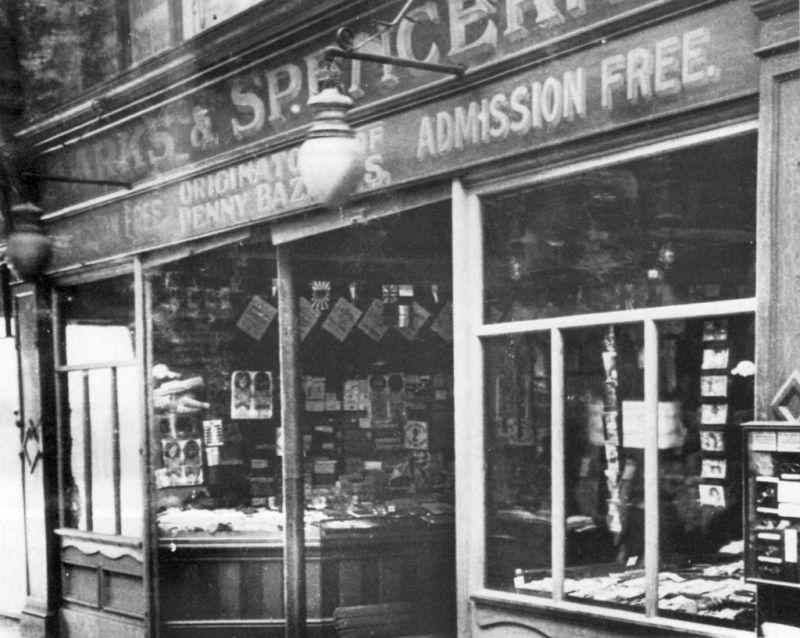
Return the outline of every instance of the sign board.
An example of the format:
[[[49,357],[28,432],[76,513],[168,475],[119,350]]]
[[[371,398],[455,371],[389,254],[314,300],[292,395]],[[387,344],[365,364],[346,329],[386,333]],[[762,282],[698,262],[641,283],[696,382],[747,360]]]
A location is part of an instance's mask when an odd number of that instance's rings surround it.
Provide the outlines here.
[[[542,147],[756,92],[758,84],[757,60],[753,53],[757,23],[746,1],[716,5],[646,29],[587,46],[574,53],[526,67],[501,79],[487,81],[452,96],[366,124],[357,131],[365,159],[365,176],[360,187],[362,192],[440,175],[488,161],[525,153]],[[101,206],[90,212],[52,219],[48,227],[56,245],[52,265],[56,268],[173,243],[259,221],[269,220],[312,205],[297,168],[297,148],[289,148],[243,161],[185,181],[168,183],[158,190]],[[128,148],[126,159],[112,162],[113,166],[143,166],[145,154]],[[231,148],[218,128],[218,150]],[[180,161],[184,164],[196,159],[187,151]],[[174,150],[180,147],[174,139],[163,142]],[[630,6],[638,3],[624,1],[615,4]]]

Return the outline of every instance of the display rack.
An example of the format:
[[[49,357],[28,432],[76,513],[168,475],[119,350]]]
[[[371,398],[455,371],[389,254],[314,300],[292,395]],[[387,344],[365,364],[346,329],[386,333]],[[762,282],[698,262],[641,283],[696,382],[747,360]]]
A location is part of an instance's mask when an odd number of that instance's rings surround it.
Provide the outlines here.
[[[745,577],[748,582],[781,586],[800,589],[800,571],[798,535],[800,531],[800,424],[795,422],[752,422],[743,425],[744,445],[744,466],[747,479],[744,484],[745,522]]]

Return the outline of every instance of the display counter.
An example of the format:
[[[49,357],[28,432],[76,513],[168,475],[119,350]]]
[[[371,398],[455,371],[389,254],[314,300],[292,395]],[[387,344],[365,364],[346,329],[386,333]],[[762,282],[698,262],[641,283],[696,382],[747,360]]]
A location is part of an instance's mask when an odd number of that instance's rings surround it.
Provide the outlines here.
[[[443,628],[453,616],[452,592],[455,586],[454,526],[452,516],[445,514],[422,516],[404,514],[369,517],[326,517],[315,511],[306,519],[306,558],[308,630],[310,636],[332,636],[336,608],[387,603],[408,603],[424,612],[429,631]],[[220,527],[215,532],[172,529],[172,534],[161,538],[159,552],[163,636],[202,638],[215,636],[282,636],[284,631],[283,570],[284,549],[282,533],[279,529],[234,531]],[[278,512],[261,511],[242,515],[261,522],[281,516]]]

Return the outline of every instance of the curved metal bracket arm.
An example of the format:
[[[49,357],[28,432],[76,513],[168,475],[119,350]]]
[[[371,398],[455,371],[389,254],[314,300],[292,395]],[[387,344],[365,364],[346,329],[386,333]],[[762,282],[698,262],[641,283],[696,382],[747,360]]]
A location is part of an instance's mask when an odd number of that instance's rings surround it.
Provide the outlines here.
[[[451,74],[460,77],[465,74],[466,68],[460,65],[454,65],[431,63],[415,60],[369,53],[353,50],[348,50],[334,46],[330,46],[325,49],[325,59],[330,60],[337,58],[353,59],[397,66],[414,68],[442,73]]]

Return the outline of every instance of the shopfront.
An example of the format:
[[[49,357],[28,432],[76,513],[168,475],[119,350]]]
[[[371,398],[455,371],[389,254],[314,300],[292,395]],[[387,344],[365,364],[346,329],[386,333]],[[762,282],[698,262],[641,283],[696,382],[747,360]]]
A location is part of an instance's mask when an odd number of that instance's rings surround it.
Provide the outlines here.
[[[134,188],[90,198],[84,185],[47,186],[45,228],[54,241],[48,290],[16,285],[21,344],[39,344],[36,366],[22,371],[22,384],[42,387],[42,401],[23,392],[24,410],[40,413],[53,454],[30,473],[57,504],[38,526],[47,559],[30,594],[41,610],[29,625],[59,625],[63,635],[278,636],[299,609],[310,635],[341,635],[390,621],[405,634],[562,635],[590,626],[606,635],[753,635],[764,616],[756,597],[772,595],[743,580],[741,424],[765,416],[769,399],[794,365],[791,353],[769,350],[795,324],[772,310],[794,284],[790,268],[769,240],[790,241],[794,227],[779,225],[798,177],[765,169],[793,150],[775,143],[798,126],[778,105],[766,77],[789,78],[797,33],[785,6],[755,7],[746,2],[630,2],[420,3],[398,29],[373,41],[376,51],[467,65],[466,76],[453,79],[360,61],[344,64],[345,84],[359,101],[351,116],[364,157],[364,177],[352,199],[335,211],[313,203],[296,166],[321,39],[331,37],[338,13],[254,51],[188,80],[177,98],[168,91],[138,112],[128,107],[84,139],[47,148],[48,168],[86,178],[135,180]],[[368,33],[372,19],[397,10],[395,6],[348,17]],[[303,575],[299,589],[287,575],[299,557]]]

